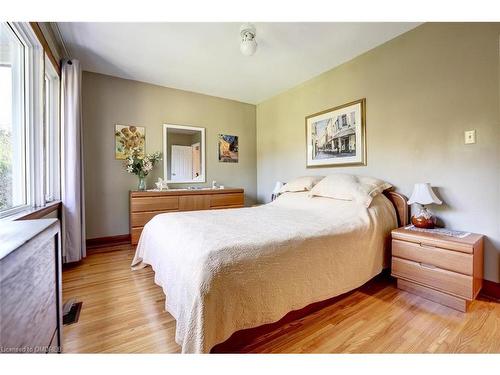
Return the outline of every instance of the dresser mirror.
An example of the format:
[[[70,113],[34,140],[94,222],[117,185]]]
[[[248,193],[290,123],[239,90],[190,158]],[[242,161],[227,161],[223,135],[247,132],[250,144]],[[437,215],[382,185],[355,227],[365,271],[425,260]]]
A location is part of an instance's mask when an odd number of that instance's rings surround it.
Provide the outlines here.
[[[163,125],[163,144],[164,166],[164,178],[169,183],[188,183],[205,182],[205,128],[190,126],[167,124]]]

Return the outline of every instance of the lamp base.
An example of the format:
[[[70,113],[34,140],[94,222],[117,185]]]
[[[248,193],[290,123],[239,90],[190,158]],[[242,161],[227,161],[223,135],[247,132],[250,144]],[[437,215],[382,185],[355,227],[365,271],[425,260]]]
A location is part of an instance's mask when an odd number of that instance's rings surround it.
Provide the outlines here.
[[[423,206],[419,213],[415,214],[417,215],[412,216],[411,221],[414,226],[420,228],[429,229],[433,229],[435,226],[435,221],[436,223],[435,217],[433,217],[431,213],[424,207]]]
[[[435,225],[435,223],[434,218],[426,219],[427,218],[413,216],[411,220],[412,223],[415,227],[419,228],[430,229],[434,229]]]

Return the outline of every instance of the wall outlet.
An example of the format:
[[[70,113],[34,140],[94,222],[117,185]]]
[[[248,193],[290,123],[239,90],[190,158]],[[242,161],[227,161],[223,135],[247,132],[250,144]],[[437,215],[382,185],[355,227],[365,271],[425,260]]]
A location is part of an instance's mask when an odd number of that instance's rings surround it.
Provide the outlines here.
[[[475,144],[476,142],[476,130],[468,130],[470,131],[465,131],[464,135],[465,139],[465,144]]]

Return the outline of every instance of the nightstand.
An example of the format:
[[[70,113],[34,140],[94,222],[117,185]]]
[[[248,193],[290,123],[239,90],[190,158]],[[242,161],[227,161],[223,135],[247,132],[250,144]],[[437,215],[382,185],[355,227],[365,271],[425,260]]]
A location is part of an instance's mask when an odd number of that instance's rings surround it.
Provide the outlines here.
[[[391,273],[397,280],[398,288],[410,292],[460,311],[466,312],[469,302],[475,299],[482,286],[483,274],[483,235],[472,233],[462,238],[427,232],[419,232],[404,228],[399,228],[392,231],[392,268]]]

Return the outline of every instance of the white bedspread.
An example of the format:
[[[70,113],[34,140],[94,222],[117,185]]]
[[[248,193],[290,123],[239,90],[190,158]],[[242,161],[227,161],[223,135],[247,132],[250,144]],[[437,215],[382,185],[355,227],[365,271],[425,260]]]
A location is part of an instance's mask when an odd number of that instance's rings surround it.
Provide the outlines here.
[[[151,264],[155,272],[155,282],[162,287],[166,297],[166,308],[177,320],[176,341],[187,353],[206,353],[215,345],[228,339],[235,331],[277,321],[287,313],[357,288],[382,271],[384,260],[384,249],[388,244],[391,229],[397,226],[395,211],[388,199],[381,194],[374,199],[369,209],[351,202],[318,197],[308,198],[306,193],[286,193],[270,204],[250,208],[158,214],[144,227],[132,265],[136,268]]]

